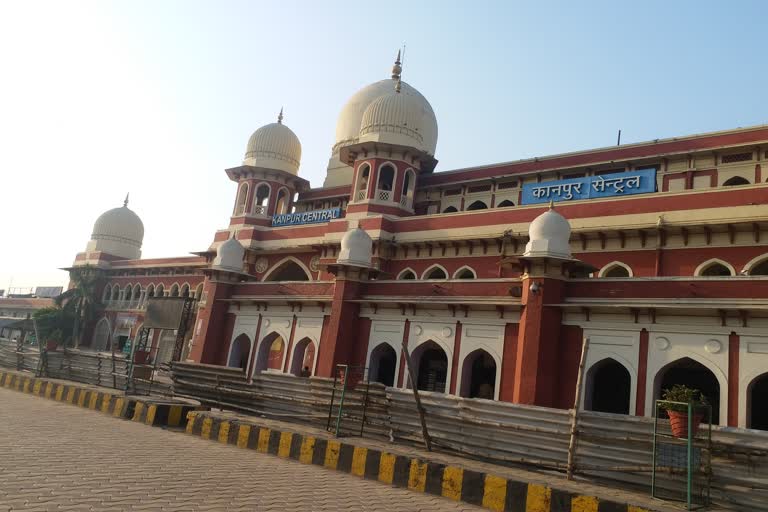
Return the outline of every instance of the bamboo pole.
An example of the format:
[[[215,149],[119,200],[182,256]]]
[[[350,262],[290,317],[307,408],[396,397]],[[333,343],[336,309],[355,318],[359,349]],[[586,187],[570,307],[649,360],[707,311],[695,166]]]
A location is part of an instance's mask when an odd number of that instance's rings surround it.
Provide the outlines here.
[[[589,340],[588,336],[583,338],[582,349],[577,377],[573,411],[572,413],[570,435],[568,451],[567,468],[567,472],[566,476],[569,481],[573,479],[575,455],[577,438],[578,422],[578,415],[581,402],[581,392],[583,376],[586,358],[588,350]]]
[[[409,351],[405,342],[402,342],[402,348],[406,363],[409,377],[412,385],[411,386],[420,420],[425,447],[427,451],[431,451],[431,439],[428,432],[425,415],[425,412],[421,403],[417,387],[417,384],[413,370]]]

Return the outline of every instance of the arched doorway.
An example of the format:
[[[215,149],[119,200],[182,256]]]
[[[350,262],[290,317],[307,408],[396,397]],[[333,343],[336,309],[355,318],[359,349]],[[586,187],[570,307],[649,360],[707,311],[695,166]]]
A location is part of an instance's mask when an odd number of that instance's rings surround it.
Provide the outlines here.
[[[747,406],[748,428],[763,430],[768,430],[768,372],[755,378],[749,385],[747,391]]]
[[[283,356],[285,352],[285,341],[283,337],[276,332],[272,332],[263,339],[259,345],[255,367],[255,371],[263,371],[267,369],[281,371],[282,367]]]
[[[495,394],[496,374],[497,370],[495,361],[489,353],[481,349],[477,349],[466,356],[462,365],[460,396],[474,398],[495,399]]]
[[[315,344],[308,338],[304,338],[297,343],[293,353],[291,365],[291,374],[298,376],[310,376],[313,374],[315,357]]]
[[[227,364],[230,367],[237,367],[246,371],[247,369],[251,347],[251,339],[244,333],[236,337],[233,341],[230,350],[229,358]]]
[[[712,424],[719,424],[720,412],[720,385],[712,371],[702,364],[688,357],[684,357],[668,364],[658,372],[654,381],[655,398],[661,399],[664,390],[668,389],[677,384],[700,390],[712,407]]]
[[[620,414],[629,414],[630,410],[631,390],[631,375],[625,366],[610,357],[593,364],[587,373],[586,377],[584,399],[584,409],[593,411]]]
[[[102,318],[97,324],[92,337],[91,348],[96,351],[104,351],[108,349],[109,337],[111,329],[109,322],[106,318]]]
[[[292,259],[287,259],[280,263],[265,276],[264,281],[309,281],[312,279],[305,269]]]
[[[424,391],[431,391],[443,393],[446,392],[446,385],[448,364],[448,360],[445,352],[438,344],[430,340],[416,347],[411,356],[411,361],[416,372],[417,389]]]
[[[395,373],[397,365],[397,352],[387,343],[380,343],[371,353],[369,363],[369,373],[371,381],[378,382],[390,387],[394,385],[395,377]]]

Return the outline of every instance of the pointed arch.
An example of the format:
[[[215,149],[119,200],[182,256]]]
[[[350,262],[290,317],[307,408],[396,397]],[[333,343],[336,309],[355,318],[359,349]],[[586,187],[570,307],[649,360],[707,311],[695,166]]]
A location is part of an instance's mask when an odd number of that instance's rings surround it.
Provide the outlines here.
[[[227,358],[227,366],[239,368],[246,372],[250,357],[252,343],[250,337],[244,333],[242,333],[232,339]]]
[[[745,407],[746,427],[748,428],[768,431],[768,408],[764,406],[768,401],[768,370],[753,376],[749,378],[748,383],[744,388],[746,393]]]
[[[107,284],[104,289],[102,295],[102,303],[105,303],[111,300],[112,286],[111,284]]]
[[[416,385],[419,390],[446,393],[448,390],[448,382],[450,370],[448,360],[448,354],[442,345],[431,339],[418,345],[413,351],[411,355],[411,361],[414,367],[414,372],[416,380]],[[414,384],[409,381],[405,387],[409,387]]]
[[[199,301],[201,300],[203,291],[204,283],[200,282],[202,283],[199,283],[195,290],[194,297],[195,299]]]
[[[477,275],[475,271],[469,266],[466,265],[459,268],[453,275],[453,279],[476,279]]]
[[[602,267],[598,274],[598,277],[619,278],[633,277],[633,272],[630,266],[620,261],[614,261]]]
[[[262,281],[312,281],[312,276],[311,271],[306,265],[296,258],[292,256],[288,256],[279,261],[270,268],[265,274]]]
[[[712,258],[698,265],[694,272],[694,276],[732,276],[736,275],[735,268],[729,263],[723,260],[716,258]]]
[[[388,201],[392,200],[396,171],[396,166],[390,162],[385,162],[379,166],[377,175],[376,192],[375,198],[384,201]]]
[[[272,331],[262,338],[258,345],[253,373],[269,370],[281,371],[284,366],[286,354],[286,345],[287,341],[281,334],[276,331]]]
[[[247,213],[247,200],[249,187],[247,182],[243,182],[240,186],[238,192],[235,208],[233,214],[234,216],[238,216],[243,215]]]
[[[286,187],[281,187],[278,191],[275,199],[275,203],[274,214],[284,214],[289,212],[290,206],[290,193]]]
[[[190,297],[190,286],[188,282],[185,282],[181,287],[179,294],[180,297],[186,298]]]
[[[292,375],[299,376],[303,375],[308,377],[314,375],[315,365],[317,357],[317,342],[308,336],[301,339],[294,345],[290,359],[291,362],[289,370]]]
[[[482,348],[477,348],[465,356],[462,363],[461,374],[461,380],[459,392],[460,396],[470,398],[480,398],[492,400],[497,396],[496,389],[497,373],[499,370],[495,358],[487,351]]]
[[[425,270],[422,275],[422,279],[427,280],[437,280],[448,279],[448,273],[444,267],[438,264],[434,264]]]
[[[253,198],[252,213],[259,215],[266,215],[267,211],[268,203],[272,188],[270,184],[265,182],[261,182],[256,187]]]
[[[147,286],[145,296],[145,301],[155,296],[155,287],[154,283],[151,283]]]
[[[622,414],[632,414],[632,390],[633,386],[631,369],[614,357],[607,356],[591,365],[586,374],[584,396],[584,410]]]
[[[733,176],[725,181],[722,186],[734,186],[747,185],[751,184],[750,181],[743,177],[739,176]]]
[[[442,213],[453,213],[458,212],[458,209],[454,206],[449,206],[442,211]]]
[[[176,282],[171,286],[169,294],[170,297],[178,297],[179,295],[179,284]]]
[[[685,384],[701,390],[713,407],[713,415],[712,420],[713,424],[727,424],[727,416],[728,408],[727,404],[728,384],[727,377],[719,367],[707,359],[694,353],[686,353],[663,365],[649,382],[652,387],[651,401],[646,407],[650,406],[652,412],[654,400],[660,399],[663,388],[669,387],[673,384],[670,380],[680,380],[679,384]],[[689,382],[681,382],[687,379],[669,379],[669,371],[687,367],[692,368],[698,375],[693,375]],[[708,371],[717,386],[715,390],[705,389],[701,382],[691,382],[695,380],[704,380],[702,369]]]
[[[397,352],[389,342],[384,341],[375,345],[368,355],[368,363],[370,380],[374,382],[378,382],[388,387],[394,386],[398,370],[398,363]]]
[[[486,209],[488,208],[487,204],[483,201],[479,200],[477,200],[473,202],[465,209],[468,211],[473,211]]]
[[[413,169],[409,168],[405,171],[400,202],[401,206],[408,208],[412,208],[416,179],[416,175]]]
[[[355,194],[352,199],[354,201],[361,201],[366,199],[369,185],[369,182],[371,167],[368,162],[359,165],[357,173],[357,179],[355,189]]]
[[[111,325],[107,317],[103,317],[96,325],[94,329],[90,346],[95,351],[106,351],[108,347],[110,334],[112,330]]]
[[[768,254],[763,254],[756,257],[749,261],[744,267],[742,273],[749,275],[756,276],[756,275],[763,276],[768,276]]]
[[[511,202],[513,201],[507,199],[500,202],[497,206],[499,208],[510,207],[515,206],[514,202]]]
[[[120,288],[119,284],[114,284],[112,288],[112,296],[111,301],[115,301],[119,300],[120,296]]]
[[[124,289],[124,293],[123,297],[122,302],[126,304],[130,304],[132,300],[133,294],[133,285],[129,283],[129,284],[125,285]]]
[[[403,270],[398,274],[397,279],[398,280],[417,280],[417,275],[410,267]]]
[[[155,288],[155,297],[161,297],[165,296],[165,292],[164,285],[163,283],[159,283]]]

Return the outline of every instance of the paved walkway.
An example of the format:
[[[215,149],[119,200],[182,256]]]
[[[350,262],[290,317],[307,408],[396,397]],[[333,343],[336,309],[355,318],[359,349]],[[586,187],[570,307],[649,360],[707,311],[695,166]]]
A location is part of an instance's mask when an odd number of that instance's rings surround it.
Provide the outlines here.
[[[0,512],[81,510],[174,511],[218,510],[225,511],[441,511],[481,509],[442,498],[394,488],[313,466],[305,465],[127,421],[117,420],[98,413],[0,388]]]

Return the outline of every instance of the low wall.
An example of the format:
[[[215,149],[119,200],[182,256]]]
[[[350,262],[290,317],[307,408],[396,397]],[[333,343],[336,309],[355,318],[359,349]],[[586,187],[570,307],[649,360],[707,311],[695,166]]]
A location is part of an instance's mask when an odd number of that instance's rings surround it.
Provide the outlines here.
[[[420,392],[429,432],[436,449],[494,463],[561,470],[567,466],[571,411]],[[175,394],[199,400],[207,405],[325,428],[328,418],[332,380],[321,378],[301,378],[279,373],[262,372],[249,384],[240,369],[175,362],[171,368]],[[598,481],[609,481],[617,487],[650,490],[653,444],[653,419],[640,417],[589,412],[579,413],[575,469],[580,477]],[[768,432],[729,428],[713,427],[711,450],[711,494],[714,504],[739,510],[768,511]],[[371,384],[365,411],[364,435],[405,443],[422,443],[421,426],[411,391],[384,387],[379,384]],[[363,393],[359,389],[346,393],[342,432],[347,435],[359,432],[363,416]],[[668,471],[657,476],[657,486],[664,491],[680,493],[685,487],[685,477]]]

